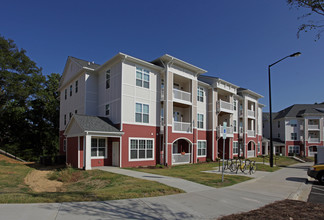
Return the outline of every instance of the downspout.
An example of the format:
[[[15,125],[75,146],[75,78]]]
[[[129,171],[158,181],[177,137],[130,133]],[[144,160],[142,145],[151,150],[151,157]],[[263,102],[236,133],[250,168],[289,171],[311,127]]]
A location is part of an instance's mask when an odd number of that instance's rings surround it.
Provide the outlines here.
[[[211,158],[213,162],[215,159],[215,154],[214,143],[215,145],[214,136],[214,116],[215,118],[214,113],[214,90],[212,87],[212,158]]]

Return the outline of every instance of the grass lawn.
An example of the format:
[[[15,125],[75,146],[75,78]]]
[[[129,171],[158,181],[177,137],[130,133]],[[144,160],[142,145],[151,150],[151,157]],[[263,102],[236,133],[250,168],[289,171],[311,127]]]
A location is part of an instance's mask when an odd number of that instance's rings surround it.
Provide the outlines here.
[[[280,156],[274,156],[273,159],[274,160],[273,162],[275,165],[280,167],[284,167],[298,163],[300,163],[299,162],[290,157]],[[250,158],[248,159],[253,160],[258,162],[262,162],[269,163],[269,158],[268,156],[263,159],[262,157],[258,157]]]
[[[218,167],[218,162],[211,162],[209,163],[204,163],[190,164],[173,166],[168,168],[127,168],[133,170],[156,174],[167,176],[176,177],[188,180],[194,182],[217,188],[220,187],[228,186],[245,181],[251,179],[250,177],[230,175],[224,175],[224,183],[221,182],[222,176],[214,173],[210,173],[200,172],[203,171],[212,170]]]
[[[68,168],[52,173],[49,178],[58,180],[63,182],[61,192],[41,192],[39,193],[33,192],[29,186],[25,184],[24,179],[27,175],[27,174],[35,169],[22,164],[14,164],[1,160],[0,161],[0,203],[31,203],[54,202],[88,201],[96,201],[122,199],[133,198],[157,196],[167,195],[184,192],[180,190],[158,183],[106,172],[98,170],[85,171]]]

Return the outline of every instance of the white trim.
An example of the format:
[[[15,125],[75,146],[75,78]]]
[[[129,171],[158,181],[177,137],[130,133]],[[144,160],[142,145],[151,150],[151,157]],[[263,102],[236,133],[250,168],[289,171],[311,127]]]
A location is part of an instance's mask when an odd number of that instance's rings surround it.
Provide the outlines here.
[[[92,152],[92,139],[100,140],[101,139],[105,140],[105,156],[92,156],[90,153],[91,156],[91,159],[107,159],[107,155],[108,141],[106,136],[105,138],[98,136],[91,136],[91,141],[90,152]],[[99,143],[99,141],[97,141],[97,155],[98,155]]]
[[[120,152],[119,150],[120,158],[119,167],[122,167],[122,139],[120,136],[119,140],[120,138],[120,150],[119,148]]]
[[[80,159],[80,137],[78,137],[78,168],[81,168]]]
[[[239,150],[240,150],[239,147],[239,142],[237,141],[232,141],[232,155],[238,155],[239,154]],[[237,143],[237,150],[238,152],[236,153],[234,153],[234,143]]]
[[[198,139],[197,142],[197,148],[196,146],[197,154],[197,158],[200,157],[199,158],[203,157],[207,157],[207,147],[208,149],[207,144],[207,140],[202,140]],[[198,142],[205,142],[206,145],[204,146],[206,146],[205,151],[205,155],[201,155],[199,156],[198,153],[198,145],[199,147]]]
[[[137,161],[154,161],[155,159],[155,139],[153,138],[146,138],[142,137],[144,138],[138,137],[129,137],[128,140],[128,159],[130,162]],[[153,141],[152,146],[152,158],[136,159],[131,159],[131,140],[143,140],[148,141],[146,140],[151,140]],[[138,149],[139,151],[139,148]]]

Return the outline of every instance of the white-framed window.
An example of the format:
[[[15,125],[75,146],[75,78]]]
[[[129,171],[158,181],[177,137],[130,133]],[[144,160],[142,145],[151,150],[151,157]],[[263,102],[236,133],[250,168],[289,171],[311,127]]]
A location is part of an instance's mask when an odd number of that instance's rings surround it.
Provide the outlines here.
[[[233,154],[238,154],[238,142],[233,142]]]
[[[75,110],[75,114],[77,114],[77,112],[79,111]]]
[[[75,93],[79,92],[78,91],[78,80],[76,80],[75,85]]]
[[[260,152],[260,142],[258,142],[257,151],[259,154]]]
[[[197,100],[201,102],[204,102],[204,89],[202,87],[198,87],[197,96]]]
[[[105,109],[105,115],[109,115],[110,113],[110,105],[108,104],[106,104]]]
[[[70,96],[72,96],[72,89],[73,91],[72,85],[70,85]]]
[[[277,125],[278,123],[278,128],[280,128],[280,121],[278,121],[278,122]]]
[[[69,119],[73,118],[72,117],[72,112],[70,112],[69,115]]]
[[[291,133],[291,140],[297,140],[297,133]]]
[[[278,133],[277,137],[280,138],[280,133]]]
[[[91,157],[94,158],[106,158],[107,154],[106,139],[107,138],[100,138],[92,137],[91,140]]]
[[[235,120],[233,120],[234,128],[234,132],[237,132],[237,121]]]
[[[234,108],[235,112],[237,108],[237,103],[235,98],[234,100]]]
[[[299,154],[300,152],[300,146],[298,145],[291,145],[293,146],[288,146],[288,153],[295,154]]]
[[[106,71],[106,89],[110,88],[110,69]]]
[[[145,104],[137,103],[136,104],[135,120],[136,122],[145,123],[149,123],[149,105]]]
[[[67,140],[65,138],[63,141],[63,152],[66,152]]]
[[[149,88],[150,80],[150,74],[149,76],[150,71],[140,67],[136,67],[136,85],[141,87],[148,88]]]
[[[206,141],[198,141],[197,153],[198,157],[205,156],[206,156],[207,152],[207,145]]]
[[[67,98],[67,89],[65,89],[65,101]]]
[[[204,127],[204,115],[202,114],[198,114],[197,119],[197,124],[198,128],[199,128],[203,129]]]
[[[64,125],[66,125],[66,113],[64,116]]]
[[[154,139],[136,138],[129,138],[129,159],[130,161],[135,160],[152,160],[154,157],[154,147],[153,149],[154,143]]]

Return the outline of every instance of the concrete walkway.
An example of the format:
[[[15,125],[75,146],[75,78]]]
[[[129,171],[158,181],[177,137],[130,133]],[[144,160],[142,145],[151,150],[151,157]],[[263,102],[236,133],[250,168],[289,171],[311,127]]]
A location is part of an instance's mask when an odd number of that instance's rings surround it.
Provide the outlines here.
[[[311,186],[304,183],[307,178],[306,169],[313,163],[299,164],[270,173],[265,174],[248,181],[228,187],[216,189],[208,187],[204,190],[195,184],[185,189],[191,192],[180,194],[167,196],[135,199],[130,199],[113,201],[95,202],[56,203],[48,204],[0,204],[0,219],[45,219],[49,220],[53,219],[57,220],[64,219],[76,219],[80,220],[87,219],[188,219],[209,219],[240,212],[247,211],[258,208],[272,202],[288,198],[305,200],[308,196]],[[156,178],[149,174],[142,174],[143,178],[162,179],[166,182],[172,182],[179,180],[173,177],[171,181],[167,178]],[[179,182],[177,184],[184,184]]]

